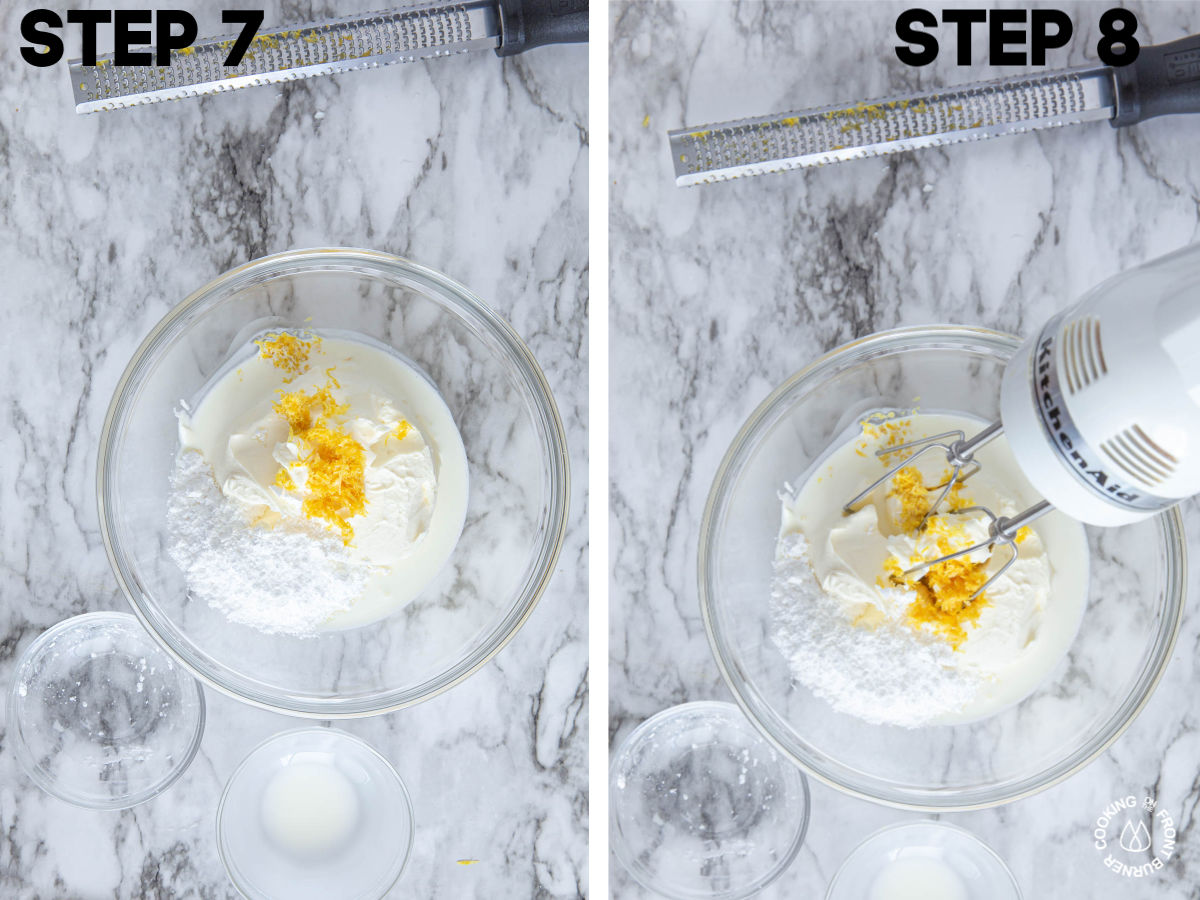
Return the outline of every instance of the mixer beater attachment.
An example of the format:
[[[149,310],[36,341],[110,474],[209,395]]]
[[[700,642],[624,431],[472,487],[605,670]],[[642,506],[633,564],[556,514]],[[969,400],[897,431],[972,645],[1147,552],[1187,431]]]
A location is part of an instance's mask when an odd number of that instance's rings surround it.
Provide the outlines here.
[[[949,495],[955,483],[964,481],[980,470],[981,466],[974,458],[975,452],[1002,433],[1003,425],[996,421],[968,439],[962,430],[949,431],[882,449],[876,452],[877,457],[912,449],[916,450],[893,466],[845,505],[842,510],[847,514],[855,512],[871,494],[924,454],[934,450],[943,451],[951,471],[945,482],[929,490],[942,489],[924,515],[918,527],[922,529]],[[1011,551],[1010,558],[969,598],[974,600],[1006,572],[1018,558],[1016,535],[1021,529],[1054,508],[1044,500],[1013,517],[1000,517],[984,506],[972,506],[952,511],[951,514],[981,513],[989,519],[989,534],[986,539],[965,548],[919,564],[905,571],[906,576],[948,561],[1002,544]]]
[[[844,514],[854,513],[872,493],[919,457],[932,450],[944,451],[951,473],[940,493],[921,521],[921,527],[931,517],[946,498],[957,481],[963,481],[979,470],[980,466],[974,459],[974,452],[1002,433],[1002,424],[993,423],[968,440],[962,430],[949,431],[879,450],[875,455],[880,457],[914,448],[920,448],[887,471],[879,478],[848,502],[843,508]],[[964,469],[970,469],[967,475],[962,474]],[[947,443],[948,438],[956,439]]]
[[[1010,549],[1010,558],[968,598],[972,601],[982,594],[1010,568],[1018,558],[1017,535],[1022,528],[1052,510],[1053,506],[1048,501],[1042,500],[1014,517],[998,517],[988,508],[981,506],[971,506],[956,510],[951,514],[981,513],[989,519],[989,536],[984,540],[962,549],[928,561],[924,561],[913,567],[904,571],[905,575],[913,574],[944,562],[969,555],[980,550],[991,549],[1000,544]]]

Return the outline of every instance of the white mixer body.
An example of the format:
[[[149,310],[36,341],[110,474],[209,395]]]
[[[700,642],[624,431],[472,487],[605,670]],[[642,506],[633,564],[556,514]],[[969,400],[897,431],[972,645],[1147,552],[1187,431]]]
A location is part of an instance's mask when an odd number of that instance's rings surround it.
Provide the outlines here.
[[[1143,520],[1200,491],[1200,247],[1199,243],[1111,278],[1086,293],[1079,303],[1051,319],[1037,336],[1025,342],[1005,371],[1001,392],[1001,418],[1012,453],[1034,487],[1057,508],[1083,522],[1105,527]]]

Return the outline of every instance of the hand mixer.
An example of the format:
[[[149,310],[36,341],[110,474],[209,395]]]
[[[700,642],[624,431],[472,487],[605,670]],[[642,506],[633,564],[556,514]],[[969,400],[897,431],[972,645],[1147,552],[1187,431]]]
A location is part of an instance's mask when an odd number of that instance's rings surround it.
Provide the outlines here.
[[[1012,556],[971,598],[980,595],[1015,562],[1017,531],[1055,508],[1084,523],[1112,527],[1144,520],[1200,492],[1200,243],[1110,278],[1085,294],[1079,302],[1050,319],[1037,336],[1024,342],[1005,369],[1000,390],[1001,419],[969,438],[961,431],[942,433],[882,450],[877,455],[914,450],[844,506],[851,514],[877,489],[923,454],[944,453],[950,472],[921,523],[932,517],[955,485],[979,469],[974,453],[1004,432],[1020,469],[1044,499],[1012,517],[999,516],[982,505],[953,511],[982,513],[990,522],[986,540],[908,569],[907,574],[1002,544]]]

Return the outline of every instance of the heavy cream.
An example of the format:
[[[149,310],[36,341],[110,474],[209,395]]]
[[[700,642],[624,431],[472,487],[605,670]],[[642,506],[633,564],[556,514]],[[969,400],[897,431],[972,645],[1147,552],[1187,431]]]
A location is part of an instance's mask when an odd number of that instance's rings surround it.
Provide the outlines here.
[[[223,496],[241,510],[248,529],[312,534],[315,527],[342,540],[345,567],[366,572],[360,596],[316,626],[332,630],[376,621],[413,599],[434,577],[451,554],[464,525],[469,475],[464,447],[450,411],[431,382],[395,354],[368,339],[337,333],[276,332],[264,334],[233,358],[206,387],[192,409],[183,409],[178,420],[182,452],[197,451],[206,461]]]
[[[949,511],[973,505],[986,506],[998,516],[1012,516],[1037,499],[1001,437],[978,453],[982,469],[962,484],[923,529],[918,527],[928,503],[948,473],[944,453],[927,452],[898,480],[878,489],[855,513],[843,514],[843,505],[906,454],[876,457],[876,450],[925,436],[960,429],[972,435],[981,424],[965,417],[935,414],[867,421],[862,434],[836,448],[812,470],[798,492],[784,497],[780,535],[804,534],[807,558],[819,588],[836,603],[849,627],[909,641],[915,654],[928,662],[932,680],[943,680],[947,669],[958,673],[972,700],[946,687],[946,709],[929,708],[929,722],[948,723],[982,718],[1015,703],[1031,692],[1063,658],[1077,630],[1086,599],[1087,549],[1083,527],[1055,512],[1020,534],[1015,563],[975,601],[970,595],[1009,558],[1007,548],[980,549],[957,564],[905,575],[904,570],[987,538],[989,521],[982,513]]]

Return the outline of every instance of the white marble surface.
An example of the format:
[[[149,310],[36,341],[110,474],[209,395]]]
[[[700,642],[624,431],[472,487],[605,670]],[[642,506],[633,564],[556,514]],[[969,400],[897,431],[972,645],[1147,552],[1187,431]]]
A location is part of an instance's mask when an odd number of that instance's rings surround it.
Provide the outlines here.
[[[611,737],[615,745],[646,716],[683,700],[730,698],[712,659],[699,615],[695,571],[699,519],[715,470],[739,425],[772,388],[815,356],[853,338],[890,327],[945,321],[981,325],[1024,334],[1106,275],[1200,238],[1200,117],[1155,120],[1118,133],[1105,123],[691,189],[674,188],[665,132],[672,128],[859,99],[1007,74],[980,66],[961,70],[947,56],[917,72],[894,59],[892,25],[901,5],[698,2],[617,3],[611,8],[611,394],[612,448]],[[1163,683],[1129,731],[1094,764],[1058,787],[1003,808],[946,816],[990,842],[1010,864],[1027,897],[1192,898],[1200,892],[1200,839],[1194,823],[1200,792],[1200,707],[1195,698],[1200,618],[1194,574],[1190,609]],[[765,898],[819,897],[851,848],[877,827],[921,816],[856,801],[814,781],[811,830],[796,862]],[[1089,836],[1097,814],[1114,797],[1151,790],[1180,825],[1176,857],[1158,877],[1130,882],[1107,871]],[[1163,41],[1200,31],[1200,4],[1136,4],[1143,39]],[[1050,56],[1051,65],[1082,65],[1104,5],[1054,4],[1072,12],[1079,34],[1070,52]],[[614,865],[613,896],[644,897]],[[1192,535],[1200,525],[1197,503],[1184,508]]]
[[[95,450],[102,419],[119,374],[142,337],[176,301],[234,264],[296,246],[360,245],[405,255],[467,284],[513,323],[546,370],[567,429],[574,468],[569,537],[550,588],[524,629],[496,659],[456,689],[417,708],[338,726],[369,741],[392,761],[413,792],[418,830],[410,866],[390,897],[577,897],[586,893],[586,564],[587,54],[583,47],[550,47],[504,61],[488,53],[85,117],[75,114],[64,67],[34,71],[13,50],[24,3],[3,5],[0,30],[11,38],[0,60],[0,166],[6,186],[0,201],[0,473],[0,684],[7,686],[16,657],[43,628],[88,610],[128,608],[110,572],[98,531],[94,483]],[[196,763],[166,795],[128,812],[84,812],[41,794],[18,768],[7,736],[0,737],[0,895],[6,898],[222,898],[234,895],[215,852],[214,817],[220,790],[240,759],[261,740],[300,721],[264,713],[208,691],[208,728]],[[269,2],[266,23],[300,22],[332,13],[317,2]],[[224,32],[213,5],[204,7],[202,33]],[[376,2],[340,3],[337,13],[377,8]]]

